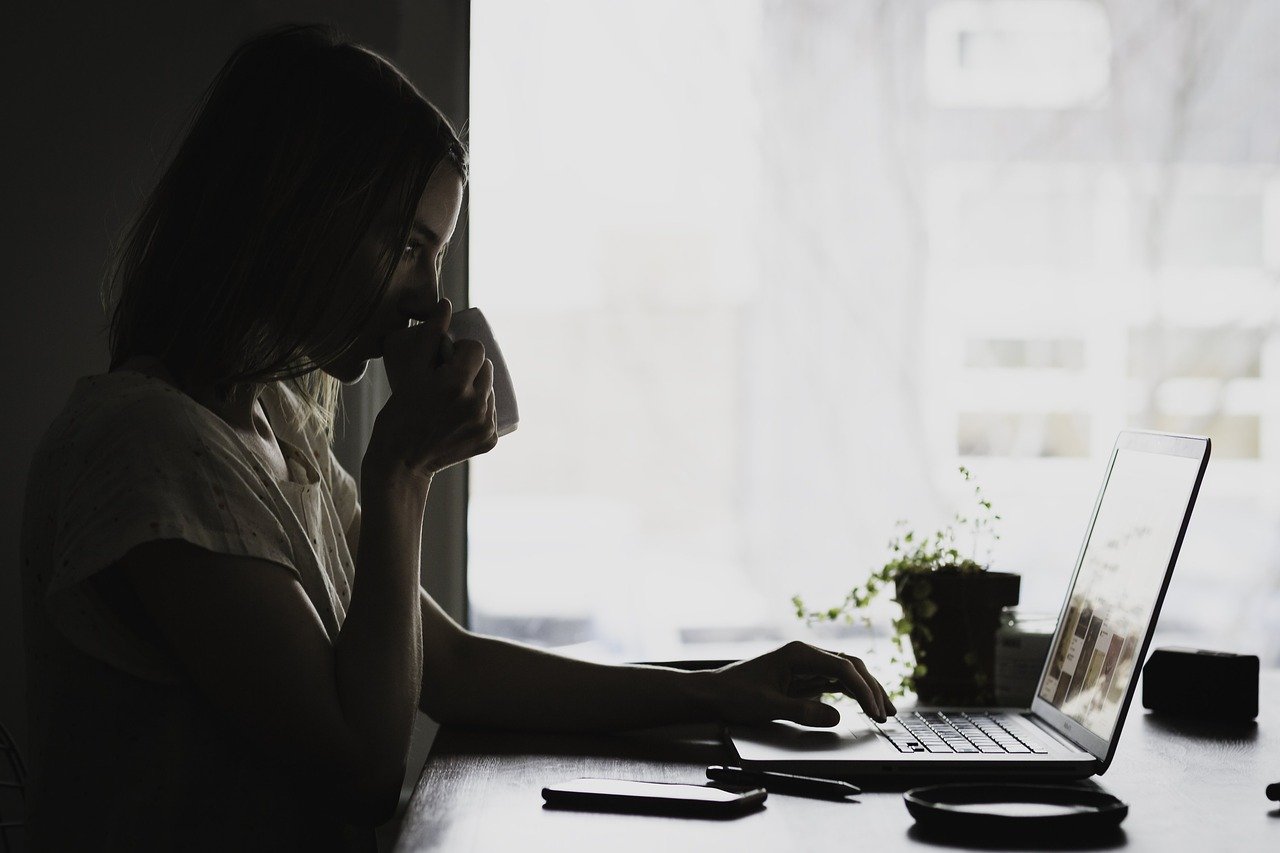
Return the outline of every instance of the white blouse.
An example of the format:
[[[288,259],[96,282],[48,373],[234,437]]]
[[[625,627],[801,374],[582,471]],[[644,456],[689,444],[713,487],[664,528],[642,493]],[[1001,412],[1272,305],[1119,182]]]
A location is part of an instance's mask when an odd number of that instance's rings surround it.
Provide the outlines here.
[[[156,633],[141,631],[102,594],[94,577],[143,542],[176,538],[213,552],[268,561],[296,576],[335,642],[350,599],[355,564],[344,537],[357,511],[357,488],[318,431],[302,427],[302,400],[283,383],[268,384],[259,399],[285,456],[290,479],[278,481],[234,430],[209,410],[162,380],[130,370],[82,378],[38,447],[28,476],[21,551],[32,756],[27,822],[34,849],[377,850],[372,831],[343,826],[322,807],[323,800],[305,780],[244,739],[200,694]]]

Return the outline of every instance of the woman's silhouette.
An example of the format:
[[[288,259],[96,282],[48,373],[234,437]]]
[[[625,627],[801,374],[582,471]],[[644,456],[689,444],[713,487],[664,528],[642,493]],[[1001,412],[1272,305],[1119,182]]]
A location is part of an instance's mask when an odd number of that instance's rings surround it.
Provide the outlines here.
[[[877,718],[893,707],[859,659],[798,644],[709,673],[590,664],[469,632],[452,621],[418,585],[423,511],[434,473],[496,445],[491,364],[476,341],[458,341],[449,357],[439,355],[452,306],[439,295],[439,268],[459,216],[468,170],[466,152],[447,120],[385,59],[322,26],[287,26],[255,37],[237,49],[215,79],[191,128],[123,243],[107,282],[112,304],[110,370],[80,380],[38,448],[27,483],[22,552],[33,749],[28,824],[35,847],[54,849],[375,849],[370,827],[390,818],[398,799],[414,715],[420,710],[441,721],[547,730],[621,729],[685,720],[792,720],[832,726],[837,714],[816,699],[823,690],[845,690]],[[393,393],[377,418],[363,462],[361,495],[328,447],[339,385],[357,379],[372,358],[383,358]]]

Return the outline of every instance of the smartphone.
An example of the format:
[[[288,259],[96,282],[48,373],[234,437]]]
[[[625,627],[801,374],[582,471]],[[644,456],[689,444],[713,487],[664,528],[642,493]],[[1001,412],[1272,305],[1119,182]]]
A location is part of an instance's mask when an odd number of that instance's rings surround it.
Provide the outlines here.
[[[474,307],[454,313],[446,336],[447,342],[442,341],[442,347],[451,350],[452,341],[464,339],[478,340],[485,347],[485,355],[493,362],[493,384],[496,412],[496,433],[500,438],[517,429],[519,418],[513,384],[507,366],[492,330],[482,312]]]
[[[547,808],[707,817],[734,817],[761,808],[766,798],[766,790],[759,788],[743,788],[733,789],[703,785],[582,778],[543,788],[542,794]]]

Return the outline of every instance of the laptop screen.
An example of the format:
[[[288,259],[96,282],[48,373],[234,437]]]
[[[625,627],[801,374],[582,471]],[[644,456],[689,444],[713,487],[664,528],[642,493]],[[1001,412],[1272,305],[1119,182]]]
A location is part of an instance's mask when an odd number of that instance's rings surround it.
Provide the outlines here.
[[[1099,737],[1109,740],[1114,730],[1158,600],[1202,462],[1197,458],[1118,447],[1115,451],[1092,526],[1082,552],[1062,623],[1038,690],[1038,696]]]

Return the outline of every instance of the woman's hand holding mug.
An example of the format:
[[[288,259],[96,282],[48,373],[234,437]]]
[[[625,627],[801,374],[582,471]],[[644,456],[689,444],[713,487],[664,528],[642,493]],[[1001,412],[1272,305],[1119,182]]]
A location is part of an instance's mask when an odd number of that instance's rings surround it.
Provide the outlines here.
[[[376,420],[365,460],[401,467],[427,481],[438,471],[492,449],[497,444],[496,407],[493,389],[493,366],[479,341],[465,339],[453,341],[452,352],[443,357],[442,347],[452,314],[452,307],[448,300],[441,300],[413,326],[386,335],[383,358],[392,393]]]

